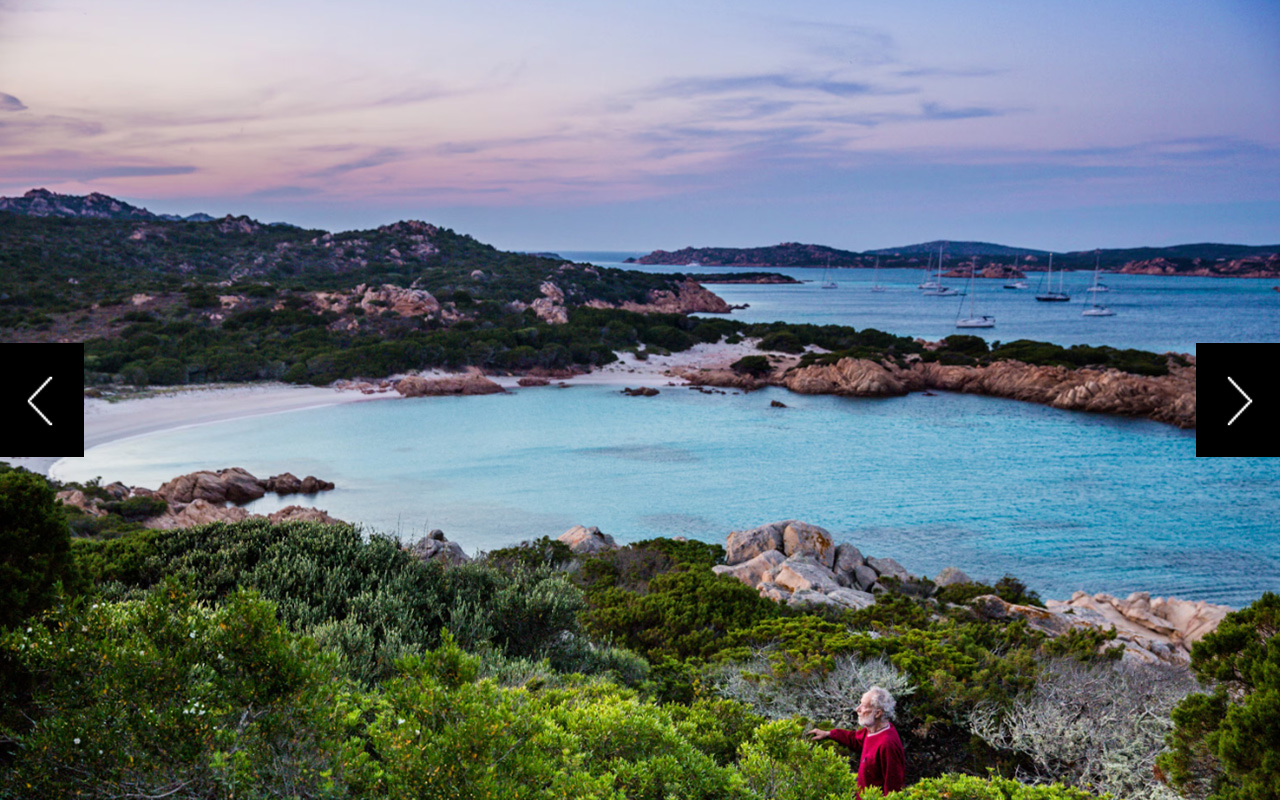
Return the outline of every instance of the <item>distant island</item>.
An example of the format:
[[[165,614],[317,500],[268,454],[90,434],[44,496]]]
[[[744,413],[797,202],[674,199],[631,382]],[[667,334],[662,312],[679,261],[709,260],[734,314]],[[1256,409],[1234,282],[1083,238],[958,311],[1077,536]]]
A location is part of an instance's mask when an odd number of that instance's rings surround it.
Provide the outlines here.
[[[756,248],[689,247],[674,251],[657,250],[625,263],[690,267],[713,266],[750,267],[865,268],[924,268],[931,260],[935,267],[941,250],[943,265],[955,275],[966,275],[975,264],[981,277],[1014,277],[1016,271],[1042,271],[1047,268],[1050,251],[980,242],[953,242],[935,241],[894,248],[857,252],[816,244],[788,243]],[[1093,270],[1096,262],[1103,271],[1130,274],[1255,278],[1280,278],[1280,245],[1259,246],[1204,243],[1159,248],[1155,247],[1052,253],[1055,267],[1066,270]]]

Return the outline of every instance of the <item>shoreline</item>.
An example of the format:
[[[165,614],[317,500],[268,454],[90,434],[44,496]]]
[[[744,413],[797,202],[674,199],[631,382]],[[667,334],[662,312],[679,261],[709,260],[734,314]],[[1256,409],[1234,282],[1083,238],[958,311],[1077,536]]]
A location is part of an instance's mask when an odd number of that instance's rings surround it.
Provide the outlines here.
[[[84,398],[84,452],[106,443],[179,428],[270,414],[291,412],[346,403],[405,399],[393,391],[370,394],[351,389],[273,383],[213,384],[174,388],[156,387],[136,396],[113,401]],[[688,381],[674,372],[691,368],[722,369],[745,355],[758,354],[752,340],[736,344],[699,344],[684,352],[638,360],[632,353],[619,354],[619,360],[587,373],[551,382],[555,384],[659,388],[671,385],[688,385]],[[2,461],[48,476],[61,457],[0,457]],[[506,390],[517,390],[520,376],[487,376]],[[425,378],[455,377],[459,374],[434,369],[420,373]]]
[[[215,384],[172,388],[156,387],[115,401],[85,397],[83,403],[83,451],[111,442],[174,429],[243,418],[358,402],[405,399],[389,388],[366,393],[352,385],[321,387],[275,383]],[[746,339],[738,343],[700,343],[685,351],[639,359],[631,352],[618,353],[618,360],[590,372],[561,379],[549,379],[556,386],[592,385],[622,388],[660,388],[676,386],[709,385],[748,390],[770,382],[804,394],[819,393],[882,395],[885,391],[847,392],[835,387],[801,387],[782,382],[751,380],[730,373],[730,365],[748,355],[765,355],[756,348],[756,340]],[[62,457],[0,457],[2,461],[48,476]],[[1044,398],[1023,397],[986,387],[952,386],[941,380],[937,386],[910,387],[906,390],[929,388],[1007,397],[1044,403]],[[485,376],[507,391],[538,387],[519,387],[520,375]],[[776,373],[800,361],[798,357],[768,354]],[[458,377],[461,373],[432,370],[417,373],[427,379]],[[1051,404],[1059,407],[1108,412],[1105,408],[1090,408],[1088,403]]]

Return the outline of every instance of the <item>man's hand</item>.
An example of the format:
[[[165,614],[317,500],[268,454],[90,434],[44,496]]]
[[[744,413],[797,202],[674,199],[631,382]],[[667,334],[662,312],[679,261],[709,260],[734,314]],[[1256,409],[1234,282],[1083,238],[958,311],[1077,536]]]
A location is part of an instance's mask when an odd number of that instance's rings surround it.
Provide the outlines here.
[[[811,742],[817,742],[829,738],[830,731],[814,728],[806,732]]]

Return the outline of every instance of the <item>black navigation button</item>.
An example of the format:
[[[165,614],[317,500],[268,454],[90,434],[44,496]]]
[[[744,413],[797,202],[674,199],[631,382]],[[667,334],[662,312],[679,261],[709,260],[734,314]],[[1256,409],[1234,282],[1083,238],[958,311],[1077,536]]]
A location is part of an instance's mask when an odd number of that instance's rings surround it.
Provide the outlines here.
[[[1245,456],[1280,456],[1280,390],[1270,368],[1280,357],[1280,344],[1262,343],[1197,343],[1197,399],[1198,403],[1197,456],[1220,457]]]
[[[6,378],[0,389],[0,450],[15,456],[78,456],[83,454],[83,344],[46,344],[2,343],[0,353]]]

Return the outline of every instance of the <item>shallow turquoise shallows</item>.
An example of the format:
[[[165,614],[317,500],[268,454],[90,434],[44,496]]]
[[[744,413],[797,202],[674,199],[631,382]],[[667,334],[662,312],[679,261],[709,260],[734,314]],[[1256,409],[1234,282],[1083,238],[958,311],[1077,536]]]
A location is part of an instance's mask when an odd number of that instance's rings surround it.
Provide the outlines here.
[[[593,525],[625,542],[657,536],[683,536],[722,544],[728,532],[791,517],[818,524],[872,556],[894,556],[913,573],[931,576],[950,564],[988,582],[1010,572],[1047,598],[1067,599],[1076,589],[1124,594],[1138,590],[1242,606],[1280,585],[1280,461],[1264,459],[1196,459],[1194,433],[1151,422],[1074,413],[1013,401],[945,394],[874,400],[792,395],[782,390],[709,395],[670,386],[653,398],[630,398],[607,386],[524,389],[496,396],[373,401],[206,425],[114,442],[58,464],[54,475],[68,479],[105,478],[148,487],[192,470],[241,466],[262,477],[284,471],[334,480],[338,489],[312,498],[264,498],[250,508],[264,513],[291,502],[313,503],[334,515],[412,540],[437,527],[472,553],[544,535],[556,536],[574,524]]]

